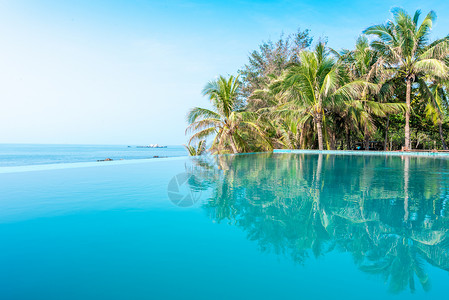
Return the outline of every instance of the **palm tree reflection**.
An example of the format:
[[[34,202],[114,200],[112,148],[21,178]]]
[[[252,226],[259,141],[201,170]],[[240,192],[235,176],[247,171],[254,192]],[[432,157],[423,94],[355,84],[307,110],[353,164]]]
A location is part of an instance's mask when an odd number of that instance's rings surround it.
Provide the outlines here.
[[[424,267],[426,263],[449,271],[449,241],[448,237],[449,219],[449,186],[444,174],[449,168],[447,160],[410,157],[347,156],[343,158],[331,155],[271,154],[216,156],[207,160],[200,158],[194,159],[194,166],[189,170],[201,178],[211,191],[211,196],[203,206],[213,220],[233,224],[247,232],[248,239],[258,242],[261,250],[290,256],[296,263],[303,264],[310,255],[321,256],[335,249],[351,253],[357,266],[364,272],[381,275],[388,283],[390,292],[396,293],[408,289],[415,292],[417,280],[425,291],[430,289],[430,281]]]

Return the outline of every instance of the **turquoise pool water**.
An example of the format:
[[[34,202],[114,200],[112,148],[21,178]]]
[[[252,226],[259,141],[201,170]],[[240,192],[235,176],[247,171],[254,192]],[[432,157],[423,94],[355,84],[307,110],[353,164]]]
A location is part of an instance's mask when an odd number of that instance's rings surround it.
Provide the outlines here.
[[[447,293],[449,262],[449,161],[441,158],[292,154],[275,153],[228,156],[199,159],[179,158],[155,160],[147,162],[111,165],[105,164],[62,169],[27,171],[23,168],[0,174],[0,299],[379,299],[443,299]]]

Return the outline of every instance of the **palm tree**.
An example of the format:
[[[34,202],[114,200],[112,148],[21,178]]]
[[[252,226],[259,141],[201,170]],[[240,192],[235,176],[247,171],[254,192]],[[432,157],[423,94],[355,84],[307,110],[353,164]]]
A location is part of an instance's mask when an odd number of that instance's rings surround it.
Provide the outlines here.
[[[404,80],[406,87],[405,138],[405,143],[404,147],[407,151],[411,148],[410,137],[410,125],[411,95],[412,83],[416,81],[421,75],[447,77],[447,67],[444,62],[449,50],[447,38],[441,39],[429,44],[429,35],[436,17],[433,11],[429,12],[422,22],[419,25],[420,10],[416,11],[412,18],[405,10],[398,8],[392,9],[393,21],[389,21],[385,24],[372,26],[366,29],[364,33],[369,35],[373,35],[378,38],[370,44],[374,49],[380,52],[386,63],[389,70],[394,70],[397,76]]]
[[[221,153],[228,151],[229,146],[234,154],[243,151],[247,148],[247,134],[255,135],[261,139],[264,147],[269,148],[271,147],[265,136],[264,132],[256,122],[257,117],[255,113],[240,110],[242,105],[239,96],[240,83],[238,77],[230,76],[227,78],[220,76],[217,80],[212,81],[207,84],[203,90],[203,95],[208,96],[214,109],[209,109],[197,107],[191,109],[187,116],[187,120],[189,124],[186,130],[186,134],[191,132],[195,133],[190,138],[189,143],[195,140],[201,140],[209,137],[214,136],[211,148],[216,152]]]
[[[203,139],[204,140],[200,140],[196,145],[187,144],[189,145],[184,145],[184,146],[189,153],[190,156],[195,156],[202,155],[206,150],[206,141]]]
[[[366,36],[362,35],[356,41],[355,49],[351,51],[345,50],[339,53],[333,51],[342,63],[349,75],[347,80],[363,80],[367,82],[371,82],[376,84],[383,85],[388,78],[389,74],[385,72],[382,56],[380,57],[379,52],[372,49]],[[346,122],[350,124],[355,124],[352,127],[358,126],[363,133],[365,142],[364,150],[369,150],[369,141],[370,135],[374,132],[375,128],[373,120],[374,116],[386,118],[387,114],[400,112],[401,106],[395,103],[383,103],[379,100],[383,99],[381,91],[384,89],[371,94],[368,88],[364,88],[361,97],[345,103],[342,110],[346,116]]]
[[[280,76],[268,75],[269,81],[263,85],[263,89],[255,90],[249,98],[251,102],[260,108],[256,111],[260,116],[261,124],[263,124],[266,132],[271,132],[272,143],[279,147],[293,149],[301,148],[304,131],[304,127],[301,121],[302,115],[299,107],[295,107],[295,109],[291,111],[291,104],[290,100],[295,97],[290,92],[284,88],[284,76]]]
[[[323,150],[323,122],[325,122],[325,110],[333,104],[360,97],[364,89],[375,86],[362,80],[357,80],[350,82],[345,82],[344,77],[341,67],[334,59],[330,57],[324,43],[319,43],[316,47],[314,52],[306,51],[301,52],[299,56],[300,63],[293,66],[287,71],[284,82],[286,88],[295,90],[297,92],[290,94],[298,96],[290,102],[293,106],[301,109],[306,117],[311,117],[315,125],[318,139],[318,146],[319,150]]]

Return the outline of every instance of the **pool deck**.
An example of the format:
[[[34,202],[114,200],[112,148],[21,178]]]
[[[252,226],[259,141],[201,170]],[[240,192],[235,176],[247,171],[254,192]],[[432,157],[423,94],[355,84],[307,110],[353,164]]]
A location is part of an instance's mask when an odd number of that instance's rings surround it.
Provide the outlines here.
[[[388,156],[410,156],[443,157],[449,157],[449,152],[426,152],[404,151],[367,151],[361,150],[357,151],[353,150],[352,151],[342,150],[300,150],[278,149],[274,149],[272,153],[286,153],[309,154],[322,154],[345,155],[365,155]]]

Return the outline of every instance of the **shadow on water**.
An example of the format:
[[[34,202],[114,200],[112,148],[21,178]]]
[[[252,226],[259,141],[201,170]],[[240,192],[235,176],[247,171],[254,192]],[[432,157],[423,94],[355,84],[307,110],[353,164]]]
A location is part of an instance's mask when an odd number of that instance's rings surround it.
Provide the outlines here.
[[[304,264],[310,256],[321,257],[332,251],[351,252],[354,262],[362,272],[379,275],[388,283],[391,293],[397,293],[409,289],[413,292],[419,284],[425,291],[431,288],[430,279],[425,270],[425,265],[429,264],[444,270],[449,270],[449,241],[448,237],[449,221],[449,194],[448,185],[449,160],[412,157],[348,156],[297,154],[271,154],[223,156],[193,159],[194,164],[187,170],[202,180],[199,189],[210,189],[211,195],[202,205],[213,220],[232,224],[244,230],[248,238],[258,243],[261,251],[290,256],[297,264]]]

